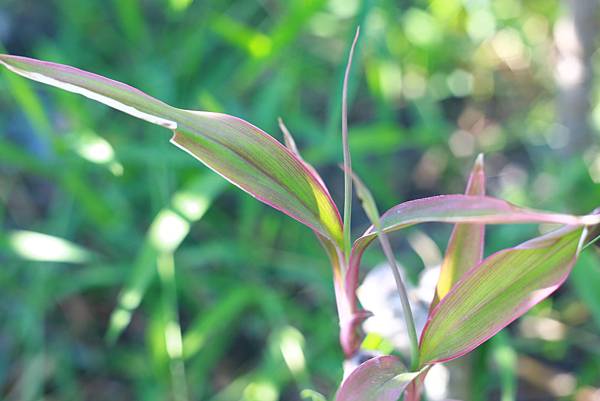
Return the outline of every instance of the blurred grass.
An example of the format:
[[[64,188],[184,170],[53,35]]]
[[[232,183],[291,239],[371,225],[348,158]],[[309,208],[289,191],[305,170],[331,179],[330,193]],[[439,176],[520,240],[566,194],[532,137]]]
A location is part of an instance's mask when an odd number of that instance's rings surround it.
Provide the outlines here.
[[[325,258],[310,232],[231,187],[169,144],[166,132],[78,97],[31,83],[3,71],[0,78],[0,217],[2,228],[0,251],[0,398],[10,400],[62,399],[67,400],[124,399],[295,400],[306,386],[331,395],[342,374],[330,273]],[[527,206],[584,213],[599,205],[600,157],[598,117],[590,118],[594,134],[589,148],[570,154],[555,116],[557,91],[552,64],[553,28],[565,11],[560,2],[501,0],[490,2],[443,0],[398,2],[387,0],[194,1],[190,0],[62,1],[3,0],[0,9],[0,40],[10,53],[67,63],[126,82],[180,107],[227,112],[248,120],[280,139],[276,117],[283,116],[307,160],[319,168],[339,202],[341,194],[339,125],[342,65],[356,24],[363,32],[351,85],[351,143],[356,171],[368,184],[383,209],[409,198],[463,190],[465,174],[477,152],[487,152],[490,192]],[[473,399],[548,399],[555,396],[531,384],[531,378],[516,371],[513,356],[528,355],[578,381],[566,400],[600,387],[600,356],[592,345],[599,326],[600,302],[597,295],[598,258],[592,249],[576,268],[572,281],[548,304],[530,315],[555,321],[592,339],[581,345],[563,338],[545,339],[516,325],[473,358],[479,368],[472,382]],[[16,253],[7,238],[18,229],[62,238],[94,254],[91,260],[76,264],[53,260],[30,260],[40,244],[30,243],[31,255]],[[516,243],[537,232],[532,228],[504,227],[490,229],[488,252]],[[396,253],[414,273],[421,265],[399,235]],[[449,228],[429,225],[424,228],[443,249]],[[282,343],[306,361],[291,368]],[[382,256],[375,252],[365,255],[365,266],[377,264]],[[355,232],[368,225],[364,216],[357,215]],[[594,84],[591,101],[594,106],[599,87]],[[167,226],[157,226],[166,215]]]

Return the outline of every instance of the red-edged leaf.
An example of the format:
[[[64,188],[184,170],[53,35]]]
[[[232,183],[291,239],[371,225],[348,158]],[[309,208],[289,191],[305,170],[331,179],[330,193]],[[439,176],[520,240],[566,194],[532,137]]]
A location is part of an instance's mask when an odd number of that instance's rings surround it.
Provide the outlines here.
[[[461,223],[455,225],[451,234],[443,261],[441,265],[440,276],[438,281],[435,295],[430,309],[433,309],[459,279],[471,268],[482,261],[484,248],[485,224],[465,224]],[[480,155],[477,159],[470,175],[465,193],[466,195],[485,196],[485,176],[483,160],[483,155]]]
[[[395,206],[382,215],[381,220],[383,231],[387,233],[409,227],[416,224],[431,222],[454,223],[489,224],[552,223],[570,225],[592,225],[600,223],[600,215],[577,216],[539,211],[516,206],[506,201],[491,197],[483,196],[457,195],[442,195],[410,201]],[[372,225],[365,233],[354,242],[349,268],[346,277],[346,291],[353,294],[357,287],[360,261],[365,249],[376,237],[376,233]]]
[[[420,344],[420,366],[451,360],[469,352],[485,341],[553,292],[565,281],[577,257],[587,233],[587,229],[569,226],[526,242],[516,247],[497,252],[469,271],[449,292],[433,311],[422,333]]]
[[[172,142],[198,159],[219,174],[237,186],[263,202],[287,214],[318,232],[338,245],[342,245],[342,225],[338,210],[319,178],[291,151],[261,130],[246,121],[224,114],[191,111],[174,108],[130,86],[97,75],[64,65],[9,55],[0,55],[0,62],[10,70],[25,77],[85,96],[136,117],[167,128],[174,131]]]
[[[381,356],[369,360],[363,363],[346,378],[342,384],[336,396],[335,401],[397,401],[411,381],[418,376],[420,372],[407,372],[406,369],[399,359],[393,356]]]

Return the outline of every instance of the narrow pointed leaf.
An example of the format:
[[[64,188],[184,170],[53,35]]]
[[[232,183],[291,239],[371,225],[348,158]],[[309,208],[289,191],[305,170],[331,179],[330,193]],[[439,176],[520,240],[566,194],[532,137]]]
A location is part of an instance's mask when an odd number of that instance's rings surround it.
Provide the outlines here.
[[[536,223],[552,223],[570,225],[592,225],[600,223],[600,215],[577,216],[539,211],[516,206],[506,201],[491,197],[483,196],[457,195],[442,195],[410,201],[395,206],[382,215],[381,220],[382,230],[387,233],[409,227],[416,224],[431,222],[452,223],[498,224]],[[365,249],[376,237],[375,229],[371,226],[365,233],[354,242],[349,268],[346,277],[346,285],[347,291],[352,292],[357,288],[359,264]]]
[[[481,224],[469,224],[461,223],[455,225],[451,234],[443,261],[441,266],[440,275],[437,285],[436,291],[431,307],[432,310],[459,279],[472,267],[480,263],[483,257],[485,229],[485,225]],[[477,159],[470,175],[465,193],[466,195],[485,196],[485,175],[482,154]]]
[[[0,54],[0,63],[12,71],[25,77],[85,96],[136,117],[175,131],[172,142],[198,159],[223,177],[261,201],[293,217],[338,244],[342,244],[342,231],[341,218],[331,198],[321,182],[293,152],[258,128],[243,120],[224,114],[191,111],[174,108],[130,86],[68,66],[21,57]]]
[[[348,140],[348,112],[347,101],[348,83],[355,49],[360,33],[360,26],[357,27],[354,39],[351,45],[344,76],[342,92],[342,114],[341,118],[342,130],[342,144],[343,154],[344,176],[344,203],[343,226],[343,236],[345,256],[349,260],[351,249],[351,226],[352,204],[352,179],[349,174],[352,170],[351,155]]]
[[[279,127],[283,134],[284,138],[284,143],[286,147],[296,155],[301,158],[301,156],[295,141],[289,130],[280,116],[278,119],[278,123]]]
[[[443,261],[440,268],[440,274],[432,302],[429,309],[430,313],[458,280],[472,267],[480,263],[483,257],[485,230],[485,225],[460,223],[455,225],[451,234]],[[485,178],[483,153],[477,158],[469,177],[465,195],[485,196]],[[428,371],[426,370],[407,387],[405,401],[420,401],[422,389]]]
[[[334,401],[397,401],[400,397],[410,382],[419,375],[419,372],[408,372],[399,359],[393,356],[381,356],[368,360],[362,364],[348,376],[342,384]]]
[[[303,162],[305,166],[310,172],[321,184],[323,188],[327,191],[328,190],[323,180],[320,175],[313,166],[306,162],[302,157],[299,151],[295,141],[293,137],[281,118],[278,118],[278,123],[284,137],[284,143],[287,148],[295,155],[296,155],[299,160]]]
[[[420,366],[451,360],[467,353],[477,347],[553,292],[563,283],[572,269],[587,233],[586,228],[569,226],[523,243],[516,247],[497,252],[469,271],[452,289],[433,311],[421,336]]]

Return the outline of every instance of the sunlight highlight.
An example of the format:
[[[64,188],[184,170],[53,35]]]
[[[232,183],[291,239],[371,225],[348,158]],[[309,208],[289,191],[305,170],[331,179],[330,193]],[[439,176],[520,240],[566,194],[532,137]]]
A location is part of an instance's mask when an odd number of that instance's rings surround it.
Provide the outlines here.
[[[183,240],[189,231],[190,225],[185,219],[171,210],[166,209],[159,213],[151,226],[149,236],[151,244],[158,250],[165,252],[173,252]]]
[[[206,195],[192,192],[180,192],[175,194],[173,200],[173,205],[175,209],[190,221],[195,221],[201,218],[209,208],[210,204],[210,200]]]
[[[85,262],[89,260],[90,254],[82,248],[66,240],[57,237],[30,231],[15,231],[8,235],[9,245],[14,252],[25,259],[37,261],[54,262],[81,263]]]
[[[301,372],[305,369],[305,359],[303,349],[304,339],[301,333],[293,327],[287,326],[281,333],[280,348],[284,359],[290,371],[294,374]]]
[[[276,401],[279,396],[279,392],[277,388],[273,382],[262,379],[251,383],[244,389],[243,401]]]

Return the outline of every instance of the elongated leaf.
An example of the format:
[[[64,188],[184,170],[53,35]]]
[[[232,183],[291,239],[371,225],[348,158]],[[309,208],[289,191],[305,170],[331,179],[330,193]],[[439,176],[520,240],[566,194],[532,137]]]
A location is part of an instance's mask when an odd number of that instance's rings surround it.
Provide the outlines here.
[[[460,223],[455,225],[451,234],[443,261],[440,270],[440,275],[430,309],[430,313],[440,301],[467,270],[480,263],[483,257],[484,246],[485,224],[470,224]],[[485,178],[483,154],[480,153],[470,174],[465,193],[466,195],[485,196]],[[405,401],[417,401],[421,399],[422,386],[429,371],[425,371],[407,387]]]
[[[21,57],[0,54],[0,62],[10,70],[25,77],[85,96],[141,119],[167,128],[175,132],[172,142],[242,189],[263,202],[293,217],[338,244],[342,244],[342,227],[339,213],[331,198],[319,179],[306,168],[303,162],[288,149],[260,129],[241,119],[223,114],[183,110],[172,107],[130,86],[68,66]]]
[[[433,311],[425,327],[421,337],[420,366],[451,360],[467,353],[485,341],[553,292],[564,282],[571,270],[587,233],[587,228],[570,226],[560,229],[521,244],[517,247],[497,252],[469,271],[452,289]]]
[[[432,310],[437,304],[448,292],[457,281],[472,267],[480,263],[483,257],[485,229],[485,225],[481,224],[467,224],[461,223],[455,225],[451,234],[443,261],[441,266],[440,275],[437,285],[436,292],[431,307]],[[485,175],[482,154],[477,159],[470,175],[465,193],[466,195],[485,196]]]
[[[399,359],[393,356],[381,356],[369,360],[361,364],[355,371],[350,374],[342,384],[335,398],[336,401],[397,401],[411,381],[420,374],[417,372],[407,372],[406,369]]]
[[[442,195],[405,202],[392,208],[382,215],[381,222],[383,231],[387,233],[409,227],[416,224],[431,222],[455,223],[499,224],[534,223],[552,223],[570,225],[591,225],[600,223],[600,215],[577,216],[538,211],[519,207],[500,199],[484,196],[456,195]],[[371,227],[354,242],[349,268],[346,277],[346,289],[350,294],[355,292],[358,282],[358,272],[361,258],[367,246],[376,238],[375,228]]]

